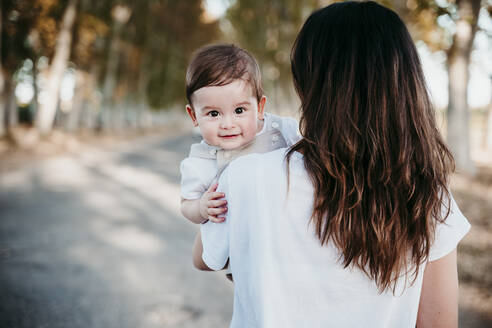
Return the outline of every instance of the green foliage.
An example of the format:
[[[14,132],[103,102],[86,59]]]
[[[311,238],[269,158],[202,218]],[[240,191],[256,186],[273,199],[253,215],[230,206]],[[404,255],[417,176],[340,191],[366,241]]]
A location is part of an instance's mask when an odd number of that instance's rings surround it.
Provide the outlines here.
[[[3,69],[13,74],[25,59],[32,56],[32,48],[30,44],[29,36],[31,29],[35,23],[38,11],[36,7],[32,6],[32,2],[28,0],[12,0],[2,1],[1,16],[2,25],[1,42],[1,59]]]
[[[125,31],[124,38],[125,42],[133,44],[142,53],[140,65],[136,66],[135,81],[138,81],[138,76],[149,72],[148,84],[145,90],[149,104],[156,108],[166,108],[177,102],[184,102],[185,98],[184,89],[185,70],[189,59],[193,51],[200,46],[214,41],[218,36],[219,31],[217,22],[205,22],[203,18],[203,10],[201,1],[196,0],[190,1],[174,1],[154,0],[141,3],[133,3],[131,7],[133,14]],[[125,69],[130,66],[126,64]]]
[[[472,3],[476,3],[485,11],[492,12],[492,0],[472,0],[467,4],[462,4],[466,1],[456,0],[446,1],[424,0],[396,0],[388,2],[388,6],[398,12],[407,25],[414,39],[424,41],[431,50],[436,51],[440,50],[447,51],[450,49],[453,43],[453,39],[456,29],[456,22],[462,18],[468,21],[472,26],[476,24],[475,18],[471,14],[467,17],[460,17],[460,7],[466,6]],[[388,1],[377,1],[384,4]],[[486,31],[490,36],[492,31]]]
[[[111,45],[115,45],[113,38],[118,38],[118,63],[115,94],[121,100],[130,98],[137,102],[146,102],[156,108],[165,108],[184,101],[184,86],[185,70],[192,52],[202,45],[224,39],[236,43],[252,52],[258,60],[262,70],[265,88],[269,90],[276,88],[291,89],[290,59],[291,47],[303,22],[312,11],[334,1],[306,0],[241,0],[229,1],[231,5],[222,21],[222,36],[217,21],[210,21],[204,16],[202,0],[79,0],[70,59],[72,66],[96,77],[100,89],[105,77]],[[1,60],[3,69],[12,75],[26,58],[31,58],[35,64],[41,56],[50,59],[53,55],[60,26],[61,17],[68,0],[2,0]],[[382,0],[378,2],[396,9],[408,24],[415,39],[423,40],[433,49],[448,50],[453,42],[452,24],[457,18],[457,1],[407,0]],[[116,35],[112,9],[118,5],[126,6],[131,14]],[[492,13],[492,0],[482,0],[482,7]]]
[[[237,0],[227,12],[227,18],[234,29],[232,41],[240,45],[252,53],[258,59],[264,78],[265,89],[270,89],[277,83],[283,88],[291,87],[290,60],[290,51],[296,36],[304,20],[317,5],[317,1],[312,1],[291,0],[287,1],[279,0],[264,1],[260,0]]]
[[[151,0],[145,1],[115,0],[79,0],[77,18],[73,31],[73,39],[70,60],[77,69],[100,75],[95,79],[100,83],[104,82],[109,51],[112,44],[112,38],[117,37],[119,45],[116,94],[125,97],[131,96],[142,100],[146,99],[151,106],[158,108],[167,107],[177,102],[184,102],[184,79],[186,66],[191,54],[197,47],[218,39],[218,22],[206,22],[203,18],[202,2],[198,0],[179,1],[173,0]],[[62,16],[67,0],[2,0],[2,41],[1,54],[2,66],[13,74],[27,57],[35,61],[43,56],[49,59],[53,57]],[[132,15],[122,27],[118,35],[114,35],[115,22],[112,16],[112,10],[117,4],[127,7]]]

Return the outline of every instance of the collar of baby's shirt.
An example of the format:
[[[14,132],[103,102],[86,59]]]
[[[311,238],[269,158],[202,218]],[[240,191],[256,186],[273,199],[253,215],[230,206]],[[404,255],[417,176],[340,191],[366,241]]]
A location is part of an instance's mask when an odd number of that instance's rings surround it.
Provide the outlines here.
[[[206,141],[202,139],[203,140],[199,143],[203,145],[208,149],[206,150],[218,150],[223,149],[217,146],[209,145]]]
[[[258,132],[257,132],[255,136],[257,136],[265,132],[267,128],[267,126],[270,120],[270,116],[269,114],[265,112],[264,114],[263,125],[262,129]]]

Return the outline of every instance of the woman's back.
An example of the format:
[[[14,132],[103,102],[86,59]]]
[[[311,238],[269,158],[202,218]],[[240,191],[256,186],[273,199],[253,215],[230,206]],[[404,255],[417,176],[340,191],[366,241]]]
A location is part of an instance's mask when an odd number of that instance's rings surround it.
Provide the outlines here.
[[[214,269],[222,268],[228,257],[235,284],[234,314],[230,327],[415,327],[424,267],[422,265],[416,279],[402,277],[397,284],[394,293],[391,289],[381,293],[374,281],[357,268],[344,268],[340,261],[340,254],[332,244],[322,246],[310,221],[313,203],[313,186],[304,167],[303,156],[297,152],[291,157],[288,189],[285,155],[285,148],[267,154],[246,156],[232,163],[222,176],[219,184],[227,196],[229,210],[226,224],[207,224],[201,228],[204,247],[203,260]],[[447,220],[448,227],[438,227],[439,237],[431,250],[430,259],[450,253],[470,226],[455,206]]]
[[[394,12],[373,2],[346,1],[334,3],[311,14],[303,26],[294,44],[291,59],[294,85],[301,101],[300,116],[300,131],[303,138],[289,150],[245,157],[232,163],[218,184],[229,202],[226,224],[207,223],[202,227],[203,255],[199,238],[195,248],[195,266],[205,269],[222,269],[229,258],[235,282],[235,297],[233,327],[368,327],[415,327],[417,317],[424,327],[457,327],[457,277],[455,247],[469,228],[469,224],[459,211],[448,190],[449,175],[453,168],[453,159],[436,126],[434,109],[429,97],[416,48],[403,22]],[[290,159],[290,171],[284,169]]]

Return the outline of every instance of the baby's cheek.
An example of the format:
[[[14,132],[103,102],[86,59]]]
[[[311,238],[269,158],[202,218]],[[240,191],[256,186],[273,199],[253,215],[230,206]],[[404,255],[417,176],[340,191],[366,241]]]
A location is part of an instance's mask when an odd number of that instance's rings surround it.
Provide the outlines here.
[[[252,140],[256,135],[256,133],[260,132],[261,130],[260,126],[257,124],[256,119],[255,121],[247,125],[246,129],[246,133],[243,132],[243,136],[244,135],[248,136],[246,137]]]
[[[212,145],[216,142],[215,138],[216,134],[212,130],[208,129],[209,130],[201,130],[201,134],[203,138],[208,144]]]

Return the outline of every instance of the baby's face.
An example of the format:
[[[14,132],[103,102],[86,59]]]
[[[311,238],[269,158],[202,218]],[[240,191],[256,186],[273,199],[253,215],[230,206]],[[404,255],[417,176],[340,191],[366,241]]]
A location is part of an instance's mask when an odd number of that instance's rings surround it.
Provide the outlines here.
[[[221,86],[211,86],[200,88],[192,94],[193,108],[188,105],[187,110],[195,125],[199,127],[203,138],[209,145],[217,146],[227,150],[234,149],[242,146],[253,140],[257,132],[261,131],[263,117],[266,98],[264,97],[258,102],[249,83],[238,78],[229,84]]]

